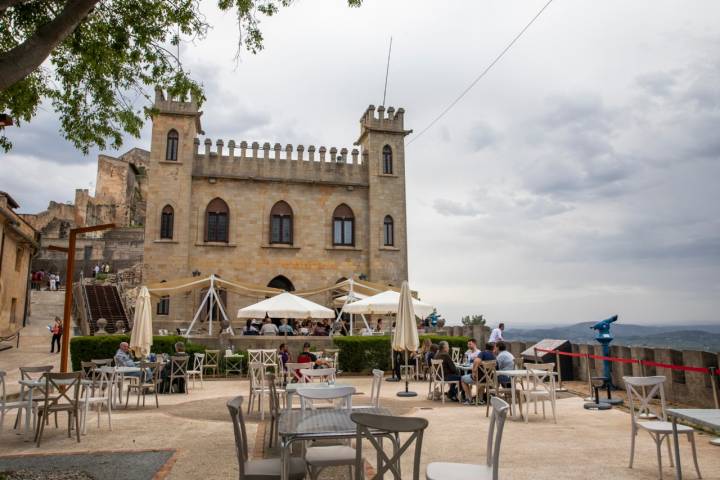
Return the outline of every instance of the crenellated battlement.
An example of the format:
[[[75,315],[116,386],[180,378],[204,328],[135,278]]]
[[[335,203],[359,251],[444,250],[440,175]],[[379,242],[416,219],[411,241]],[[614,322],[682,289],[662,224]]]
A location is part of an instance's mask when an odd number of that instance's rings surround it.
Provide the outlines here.
[[[237,142],[230,140],[226,143],[222,140],[213,141],[208,138],[202,141],[196,137],[194,142],[195,158],[193,169],[194,176],[247,178],[277,180],[289,180],[336,183],[352,185],[367,185],[367,157],[357,148],[351,149],[310,145],[306,148],[303,144],[295,146],[290,144],[249,142],[245,141]]]
[[[196,98],[192,95],[190,101],[185,101],[184,99],[176,98],[171,96],[160,88],[156,86],[155,93],[154,108],[158,110],[161,113],[193,115],[200,115],[198,104]]]
[[[396,110],[393,106],[387,107],[381,105],[376,107],[370,104],[360,119],[361,128],[368,128],[374,130],[385,130],[397,132],[404,132],[404,109],[400,108]]]

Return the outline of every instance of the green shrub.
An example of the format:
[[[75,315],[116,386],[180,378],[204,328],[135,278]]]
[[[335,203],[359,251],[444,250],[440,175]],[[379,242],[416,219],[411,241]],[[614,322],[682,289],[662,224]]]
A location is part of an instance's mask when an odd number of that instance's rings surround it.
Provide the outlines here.
[[[76,371],[80,370],[81,361],[89,361],[93,359],[101,359],[114,357],[120,343],[130,341],[130,335],[109,335],[105,336],[81,336],[72,338],[70,342],[70,349],[72,368]],[[185,343],[186,351],[189,355],[205,351],[205,346],[192,343],[183,336],[154,336],[151,351],[158,354],[166,353],[171,355],[175,352],[174,347],[175,343],[179,341]]]
[[[366,373],[375,368],[386,371],[391,368],[390,350],[391,346],[391,336],[348,336],[344,337],[338,336],[333,338],[335,345],[340,349],[339,356],[339,367],[343,372]],[[467,348],[468,337],[460,337],[429,335],[421,335],[420,340],[421,344],[425,338],[429,338],[434,344],[444,340],[448,342],[451,347],[460,347],[464,352]]]

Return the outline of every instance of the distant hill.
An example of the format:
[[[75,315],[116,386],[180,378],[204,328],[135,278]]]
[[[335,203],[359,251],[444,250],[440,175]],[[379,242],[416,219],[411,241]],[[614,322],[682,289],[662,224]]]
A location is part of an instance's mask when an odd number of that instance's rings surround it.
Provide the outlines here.
[[[675,327],[669,326],[648,326],[616,323],[611,326],[611,331],[614,337],[613,345],[657,347],[672,348],[678,350],[701,350],[715,352],[720,351],[720,325],[684,325]],[[594,339],[596,332],[590,328],[596,322],[583,322],[572,325],[542,329],[506,329],[504,336],[507,340],[537,341],[545,338],[560,339],[566,339],[574,343],[595,343]]]

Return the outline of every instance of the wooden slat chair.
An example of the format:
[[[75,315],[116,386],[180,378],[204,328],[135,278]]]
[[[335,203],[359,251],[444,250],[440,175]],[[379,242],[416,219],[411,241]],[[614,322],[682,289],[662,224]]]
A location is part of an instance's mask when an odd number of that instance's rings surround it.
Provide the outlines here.
[[[491,400],[493,411],[490,421],[488,432],[486,459],[485,465],[464,464],[441,462],[434,462],[427,465],[426,474],[427,480],[482,480],[487,479],[498,480],[500,449],[504,425],[509,409],[509,404],[495,396]]]
[[[476,371],[472,373],[475,375],[476,397],[476,405],[480,405],[481,401],[489,403],[488,389],[496,387],[495,377],[495,373],[497,362],[494,360],[489,360],[487,361],[481,361],[478,366]]]
[[[7,374],[5,370],[0,370],[0,431],[2,431],[5,416],[7,411],[13,410],[17,410],[18,417],[22,419],[22,413],[24,409],[27,414],[28,409],[37,410],[37,403],[35,403],[30,407],[26,401],[8,401],[6,395],[6,389],[5,378]],[[33,415],[33,421],[35,418]]]
[[[169,362],[165,368],[170,368],[169,377],[169,394],[172,390],[173,385],[176,379],[182,379],[184,383],[185,393],[189,395],[189,386],[187,370],[189,360],[189,356],[185,355],[181,355],[177,356],[171,356]],[[180,384],[178,383],[178,389]]]
[[[213,376],[217,376],[219,371],[220,350],[205,350],[205,356],[203,366],[204,371],[208,370],[212,370]]]
[[[454,383],[457,385],[457,397],[459,402],[461,397],[460,393],[461,391],[460,380],[451,381],[445,380],[442,360],[437,360],[433,359],[431,362],[431,373],[430,371],[431,379],[429,385],[429,399],[432,399],[434,394],[434,388],[438,387],[441,394],[441,400],[444,405],[445,401],[445,386],[446,384],[450,385]]]
[[[459,347],[452,347],[451,350],[451,358],[453,362],[457,364],[461,363],[461,352]]]
[[[158,390],[159,390],[161,382],[160,374],[163,367],[160,362],[140,362],[140,367],[144,375],[144,379],[135,383],[129,384],[127,391],[126,405],[128,404],[129,396],[131,390],[135,391],[137,397],[136,408],[139,408],[140,398],[142,396],[143,407],[145,407],[146,398],[146,394],[152,392],[154,395],[156,403],[156,408],[159,408]]]
[[[239,396],[229,400],[226,404],[230,414],[232,421],[235,440],[235,447],[239,470],[239,480],[278,480],[281,478],[282,466],[281,459],[277,458],[256,460],[249,460],[248,449],[248,440],[242,410],[243,397]],[[292,480],[300,480],[305,478],[306,472],[305,462],[301,458],[291,457],[289,461],[289,478]]]
[[[50,413],[64,412],[68,412],[68,437],[71,437],[71,426],[74,419],[77,441],[80,442],[80,391],[82,375],[81,372],[65,373],[56,373],[48,372],[43,375],[45,382],[45,392],[57,392],[57,394],[49,393],[45,395],[43,404],[38,410],[38,418],[36,434],[36,446],[39,447],[41,442],[45,424],[43,417],[47,418]],[[62,387],[57,383],[59,381],[69,381],[69,384],[63,384]]]
[[[374,448],[378,457],[376,475],[370,480],[382,479],[386,471],[391,471],[395,480],[411,477],[401,475],[400,466],[400,459],[413,443],[415,444],[412,479],[419,480],[423,434],[428,425],[428,420],[424,418],[412,417],[404,417],[357,412],[351,414],[351,419],[357,425],[356,440],[355,479],[364,479],[364,467],[362,453],[363,440],[367,440]],[[389,458],[377,436],[389,438],[393,443],[393,456]],[[400,446],[400,433],[410,434],[406,441]]]
[[[84,388],[84,397],[82,400],[83,407],[82,416],[82,433],[86,434],[87,420],[88,412],[91,406],[97,406],[97,425],[100,429],[101,413],[103,405],[106,409],[107,413],[109,430],[112,430],[112,419],[111,421],[113,386],[115,382],[116,371],[113,367],[106,366],[95,369],[91,378],[85,379],[92,381],[92,386]]]
[[[628,403],[631,413],[631,440],[629,468],[633,468],[635,448],[635,438],[639,430],[647,431],[655,443],[658,463],[659,480],[663,478],[661,448],[663,441],[667,440],[667,448],[671,466],[673,466],[673,457],[670,446],[672,435],[672,423],[667,421],[665,396],[664,389],[665,376],[636,377],[624,376],[623,380],[626,386]],[[697,460],[696,448],[694,436],[694,431],[691,427],[683,425],[677,425],[678,435],[686,435],[691,445],[693,459],[698,478],[702,478]],[[656,396],[660,396],[660,410],[655,413],[659,420],[642,421],[639,413],[651,410],[651,402]]]
[[[36,381],[41,380],[44,374],[52,371],[54,367],[51,365],[41,366],[19,367],[20,377],[21,380]],[[46,394],[44,382],[40,387],[34,389],[33,394],[33,402],[39,405],[39,404],[43,402]],[[19,412],[15,424],[15,428],[18,428],[20,420]],[[57,419],[57,415],[55,415],[55,426],[58,427]],[[46,424],[49,420],[46,417]]]
[[[491,404],[491,399],[494,397],[501,397],[507,401],[511,401],[512,397],[512,391],[510,387],[506,387],[501,384],[498,379],[499,375],[502,375],[502,371],[495,368],[488,369],[488,384],[486,388],[487,399],[486,402],[486,417],[488,417]],[[516,393],[518,398],[520,411],[522,412],[522,396],[519,392],[519,388]],[[516,382],[516,389],[518,385]]]

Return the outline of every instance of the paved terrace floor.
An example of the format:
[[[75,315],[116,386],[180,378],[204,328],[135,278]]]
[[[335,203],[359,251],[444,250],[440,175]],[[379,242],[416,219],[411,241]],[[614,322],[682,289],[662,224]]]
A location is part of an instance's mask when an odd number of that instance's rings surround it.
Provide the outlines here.
[[[80,444],[67,437],[65,429],[47,428],[40,449],[9,430],[11,420],[6,419],[6,427],[0,434],[0,456],[35,454],[54,455],[72,452],[129,451],[160,449],[174,449],[175,453],[165,470],[157,478],[181,479],[200,478],[238,478],[232,428],[224,402],[236,395],[247,395],[249,382],[244,379],[205,380],[204,388],[191,390],[189,395],[177,394],[160,396],[160,408],[117,410],[113,412],[113,430],[109,431],[105,422],[97,429],[94,413],[89,419],[88,432]],[[506,424],[501,453],[501,479],[656,479],[657,475],[654,444],[646,433],[638,436],[635,469],[627,468],[630,437],[630,419],[627,412],[619,409],[601,412],[585,411],[581,397],[569,396],[558,401],[559,424],[532,415],[529,423],[510,420]],[[422,452],[422,479],[426,464],[434,461],[483,462],[488,424],[484,408],[426,400],[427,384],[422,382],[411,383],[411,388],[420,393],[417,398],[401,399],[394,394],[404,386],[397,383],[383,382],[380,403],[401,415],[426,417],[429,421]],[[720,448],[709,444],[710,435],[697,433],[698,456],[702,474],[706,479],[720,479]],[[266,448],[265,424],[254,414],[246,418],[251,454],[254,458],[277,455]],[[367,402],[371,379],[367,377],[342,377],[342,383],[353,383],[361,394],[353,398],[356,404]],[[695,478],[687,441],[680,440],[685,478]],[[320,478],[344,478],[346,470],[326,470]],[[674,477],[663,449],[666,479]],[[402,467],[407,475],[410,471],[409,456]],[[368,456],[372,465],[375,454]]]

